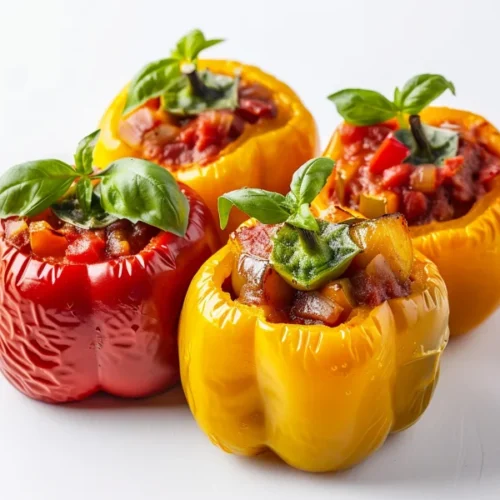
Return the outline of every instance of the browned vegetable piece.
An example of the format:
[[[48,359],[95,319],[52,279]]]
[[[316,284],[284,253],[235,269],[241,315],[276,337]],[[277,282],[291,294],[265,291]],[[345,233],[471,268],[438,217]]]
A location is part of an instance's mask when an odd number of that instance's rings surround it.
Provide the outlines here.
[[[410,180],[410,185],[412,189],[418,191],[429,194],[435,192],[437,188],[437,167],[434,165],[421,165],[416,167],[411,175]]]
[[[391,191],[383,191],[382,193],[374,194],[369,194],[361,193],[359,203],[359,210],[366,218],[375,218],[383,216],[383,215],[393,213],[397,211],[399,206],[399,199],[397,194]]]
[[[402,214],[390,214],[374,220],[368,220],[354,224],[350,227],[350,234],[355,243],[364,250],[354,258],[352,266],[365,269],[375,256],[382,254],[393,272],[399,281],[404,282],[409,278],[413,264],[413,248],[406,220]]]
[[[339,305],[343,308],[342,319],[345,320],[356,306],[356,301],[352,293],[352,286],[350,281],[347,277],[332,281],[325,286],[320,290],[320,294]]]
[[[321,322],[328,326],[335,326],[339,324],[343,309],[340,305],[332,301],[318,292],[298,292],[297,296],[291,311],[291,317],[299,318],[305,320],[309,320],[313,322]]]
[[[64,235],[53,229],[47,221],[37,221],[31,223],[29,227],[30,239],[31,248],[34,254],[40,257],[63,257],[68,246],[68,242]]]
[[[276,309],[284,309],[290,306],[293,300],[295,292],[294,288],[289,285],[271,266],[268,266],[263,279],[263,290],[265,302]]]

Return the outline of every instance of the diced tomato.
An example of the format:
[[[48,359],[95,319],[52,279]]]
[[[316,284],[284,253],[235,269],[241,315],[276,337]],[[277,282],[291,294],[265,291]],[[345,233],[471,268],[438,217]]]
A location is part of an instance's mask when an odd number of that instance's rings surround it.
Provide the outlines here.
[[[368,132],[369,127],[363,126],[356,126],[348,123],[344,123],[340,126],[339,131],[340,139],[344,145],[350,145],[354,143],[362,141],[366,136]]]
[[[276,117],[277,113],[277,108],[273,101],[269,100],[254,99],[248,98],[241,98],[239,101],[239,109],[254,118],[246,120],[252,122],[256,121],[260,118],[272,118]]]
[[[482,184],[487,184],[493,180],[499,173],[500,175],[500,164],[495,162],[491,164],[482,170],[480,173],[479,179]]]
[[[272,249],[271,235],[277,226],[271,225],[258,224],[253,227],[241,227],[234,232],[231,236],[231,238],[241,249],[241,251],[263,259],[268,259]]]
[[[383,175],[381,183],[381,186],[385,189],[395,188],[407,183],[411,174],[413,170],[412,166],[409,164],[401,164],[389,168],[383,171]]]
[[[369,169],[371,173],[380,174],[385,170],[389,168],[400,164],[407,158],[410,153],[409,148],[397,140],[391,133],[384,140],[378,149],[370,160]]]
[[[464,157],[461,155],[445,159],[442,166],[438,169],[437,182],[438,186],[444,183],[446,180],[451,178],[458,173],[463,166],[464,162]]]
[[[66,251],[66,256],[69,261],[76,263],[89,264],[101,261],[104,259],[104,255],[106,244],[104,240],[93,233],[89,232],[72,242],[68,247]]]
[[[425,194],[419,191],[415,191],[405,190],[403,193],[403,198],[404,214],[409,221],[413,221],[423,216],[427,212],[428,206],[428,200]]]

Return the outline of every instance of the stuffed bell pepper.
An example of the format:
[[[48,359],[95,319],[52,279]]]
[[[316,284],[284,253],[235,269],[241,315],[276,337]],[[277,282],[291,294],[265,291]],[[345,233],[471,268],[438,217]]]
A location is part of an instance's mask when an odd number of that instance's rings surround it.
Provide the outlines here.
[[[352,466],[376,450],[390,433],[411,426],[427,408],[438,378],[440,357],[448,341],[448,303],[446,287],[435,265],[413,249],[405,218],[399,213],[368,220],[334,207],[314,215],[309,206],[332,172],[333,160],[320,157],[305,164],[295,174],[288,195],[252,189],[234,191],[219,198],[221,225],[226,225],[232,204],[252,217],[232,234],[228,243],[203,265],[190,286],[181,316],[179,339],[181,378],[188,402],[197,422],[213,442],[227,452],[253,456],[269,448],[294,467],[308,471],[332,471]]]
[[[92,154],[97,132],[82,140],[76,154],[74,167],[55,159],[28,162],[11,168],[0,179],[0,370],[15,387],[32,398],[55,403],[80,400],[100,390],[122,397],[141,397],[160,391],[178,382],[177,324],[184,295],[192,276],[218,245],[216,231],[209,211],[201,200],[190,188],[177,184],[169,172],[155,164],[141,159],[127,158],[112,162],[106,170],[95,172],[92,167]]]
[[[320,208],[337,203],[356,210],[370,218],[396,212],[402,213],[408,221],[415,247],[436,263],[447,285],[451,308],[450,327],[452,334],[465,333],[480,323],[499,306],[500,300],[500,167],[500,136],[498,131],[482,117],[468,112],[447,108],[426,106],[446,90],[455,91],[453,84],[440,75],[424,74],[412,78],[401,89],[396,89],[393,101],[374,91],[358,89],[343,90],[330,96],[345,121],[333,136],[325,154],[338,162],[336,170],[317,202]]]
[[[295,93],[285,84],[255,67],[232,61],[216,60],[199,60],[198,56],[203,50],[217,44],[223,40],[207,40],[199,30],[194,30],[179,41],[169,58],[147,64],[117,96],[101,120],[101,137],[96,148],[96,164],[102,168],[119,157],[132,156],[147,159],[165,167],[179,180],[197,191],[204,200],[214,216],[217,217],[217,198],[225,192],[245,186],[264,188],[280,192],[286,192],[292,174],[301,164],[316,153],[317,133],[314,120]],[[244,216],[234,213],[225,232],[226,236],[242,222]]]

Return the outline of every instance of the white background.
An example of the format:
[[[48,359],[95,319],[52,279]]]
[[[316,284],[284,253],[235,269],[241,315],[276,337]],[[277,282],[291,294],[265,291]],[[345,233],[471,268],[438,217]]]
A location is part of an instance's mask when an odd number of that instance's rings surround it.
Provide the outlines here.
[[[325,95],[347,86],[371,87],[390,94],[393,88],[418,72],[440,72],[455,83],[458,97],[444,96],[440,102],[476,111],[500,126],[499,16],[500,4],[496,1],[427,0],[411,1],[236,1],[196,0],[128,1],[0,1],[0,169],[30,159],[58,156],[69,158],[78,140],[96,127],[97,120],[115,93],[144,63],[165,56],[179,36],[198,26],[210,37],[224,37],[229,41],[209,51],[212,57],[232,58],[261,66],[287,82],[299,93],[318,121],[323,145],[340,119]],[[213,447],[193,422],[180,388],[153,399],[128,402],[99,397],[78,405],[54,407],[27,400],[0,378],[0,500],[116,500],[179,498],[302,498],[310,496],[321,499],[414,498],[500,498],[500,311],[475,331],[450,343],[443,360],[441,379],[433,401],[423,418],[413,428],[390,438],[384,447],[367,461],[347,473],[314,475],[296,472],[271,457],[250,460],[227,455]]]

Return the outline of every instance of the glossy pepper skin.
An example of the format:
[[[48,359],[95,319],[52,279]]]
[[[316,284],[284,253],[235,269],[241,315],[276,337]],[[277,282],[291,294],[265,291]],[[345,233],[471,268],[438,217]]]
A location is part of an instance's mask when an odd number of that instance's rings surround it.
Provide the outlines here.
[[[6,241],[0,220],[0,369],[9,381],[19,390],[30,397],[52,403],[80,400],[98,391],[104,391],[120,397],[143,397],[162,390],[178,382],[179,376],[177,342],[177,323],[185,292],[193,275],[217,246],[215,229],[206,205],[188,188],[183,188],[191,207],[189,226],[185,238],[161,231],[139,254],[96,264],[53,265],[25,255]]]
[[[500,290],[498,286],[500,282],[500,180],[498,176],[492,190],[479,200],[465,216],[454,220],[410,227],[415,247],[423,253],[436,264],[447,285],[450,304],[450,329],[452,336],[466,333],[484,321],[500,304]],[[465,111],[442,107],[428,107],[420,113],[422,121],[430,125],[437,126],[447,121],[462,125],[466,129],[476,129],[480,142],[486,145],[491,152],[500,157],[500,133],[494,126],[481,116]],[[334,133],[324,155],[334,159],[338,158],[342,147],[338,133]],[[317,199],[315,204],[320,208],[325,208],[329,203],[329,195],[335,182],[335,175],[332,175],[327,185]]]
[[[246,126],[243,134],[224,149],[216,160],[206,165],[191,164],[172,171],[177,180],[191,187],[201,195],[213,215],[214,220],[218,220],[217,203],[218,197],[227,192],[244,187],[256,187],[282,193],[288,192],[290,180],[295,170],[306,161],[315,156],[318,149],[318,138],[316,125],[312,116],[294,92],[285,84],[268,74],[253,66],[244,65],[235,61],[213,60],[199,60],[199,69],[209,69],[216,73],[231,75],[239,68],[242,72],[242,77],[245,82],[261,84],[271,91],[278,110],[278,116],[273,119],[264,119],[256,124]],[[100,167],[104,167],[117,158],[139,155],[119,138],[118,129],[127,93],[127,86],[117,96],[102,118],[100,124],[101,134],[94,153],[95,164]],[[244,214],[234,211],[231,215],[228,227],[222,232],[223,240],[247,218]]]
[[[416,258],[426,263],[423,289],[405,298],[393,299],[335,328],[272,323],[267,322],[262,309],[233,301],[229,293],[223,291],[224,282],[233,269],[235,255],[227,245],[204,264],[192,282],[182,311],[179,333],[179,347],[182,384],[195,419],[214,444],[228,452],[243,455],[256,455],[270,448],[290,465],[303,470],[317,472],[347,468],[364,459],[384,442],[388,434],[411,426],[427,407],[438,378],[440,357],[448,338],[448,303],[445,285],[434,264],[418,253]]]

